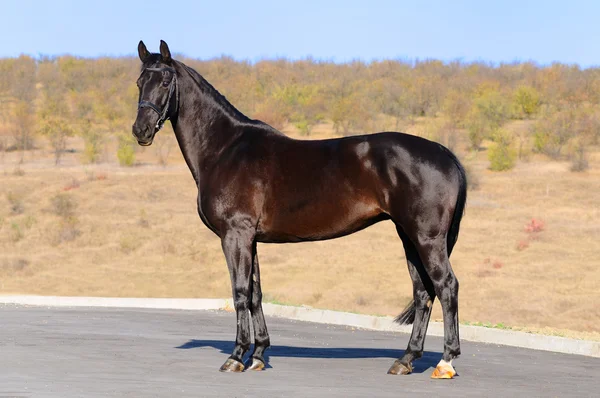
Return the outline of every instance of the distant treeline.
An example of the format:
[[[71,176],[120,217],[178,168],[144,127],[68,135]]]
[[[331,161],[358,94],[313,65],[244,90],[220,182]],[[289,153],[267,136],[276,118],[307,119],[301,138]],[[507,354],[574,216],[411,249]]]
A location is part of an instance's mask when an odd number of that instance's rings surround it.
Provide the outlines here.
[[[424,116],[428,121],[429,136],[451,147],[459,134],[463,134],[470,147],[476,149],[487,139],[494,140],[498,154],[513,159],[505,168],[511,168],[515,158],[528,151],[537,151],[556,159],[578,156],[585,160],[585,147],[600,141],[600,68],[582,69],[576,66],[557,64],[542,67],[531,63],[492,65],[481,63],[442,62],[434,60],[407,62],[402,61],[354,62],[343,64],[310,60],[292,61],[271,59],[250,64],[224,57],[207,61],[181,59],[197,70],[241,111],[253,118],[262,120],[279,129],[291,122],[303,135],[310,135],[315,125],[323,121],[330,121],[339,135],[387,130],[402,130]],[[98,142],[108,135],[120,136],[123,146],[129,145],[130,127],[135,116],[138,91],[135,83],[139,72],[139,60],[135,58],[105,58],[89,59],[67,56],[37,59],[22,57],[0,59],[0,128],[7,130],[0,135],[12,137],[12,142],[1,143],[5,149],[28,149],[37,134],[47,136],[55,149],[58,161],[67,137],[76,134],[84,137],[89,161],[95,160]],[[508,121],[516,119],[531,119],[526,132],[516,132],[505,128]]]

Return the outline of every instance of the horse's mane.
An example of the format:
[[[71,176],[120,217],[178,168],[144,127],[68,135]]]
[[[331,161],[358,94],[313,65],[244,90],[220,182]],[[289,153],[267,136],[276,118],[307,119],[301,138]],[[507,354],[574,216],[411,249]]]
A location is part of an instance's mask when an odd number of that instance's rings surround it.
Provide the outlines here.
[[[215,88],[194,69],[180,61],[174,60],[172,62],[180,67],[188,73],[201,92],[211,99],[215,106],[219,108],[227,115],[238,122],[245,123],[268,128],[277,131],[267,124],[259,120],[254,120],[248,117],[240,111],[233,105]],[[162,61],[162,56],[157,53],[151,53],[147,60],[142,64],[141,68],[142,72],[144,69]]]
[[[194,69],[179,61],[173,61],[183,67],[190,75],[202,92],[208,96],[222,109],[229,115],[234,117],[236,120],[247,123],[253,121],[241,112],[233,105],[216,89]]]

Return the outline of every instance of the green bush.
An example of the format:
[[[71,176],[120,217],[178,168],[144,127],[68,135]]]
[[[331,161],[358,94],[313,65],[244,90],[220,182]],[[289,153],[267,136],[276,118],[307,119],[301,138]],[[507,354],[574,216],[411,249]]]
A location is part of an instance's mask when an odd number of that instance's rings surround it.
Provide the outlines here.
[[[532,87],[528,86],[521,86],[514,92],[513,104],[517,112],[521,115],[528,118],[535,114],[538,110],[540,105],[540,96],[536,89]]]
[[[126,167],[132,167],[135,163],[135,143],[131,135],[123,135],[125,134],[119,136],[119,143],[117,151],[117,157],[120,165]]]
[[[473,105],[477,111],[484,119],[490,132],[494,131],[500,128],[511,115],[510,106],[506,98],[497,90],[490,89],[485,91],[477,98],[475,100]]]
[[[510,146],[504,143],[495,143],[490,149],[488,154],[488,158],[490,162],[490,169],[494,171],[504,171],[512,169],[515,165],[517,156],[515,150]]]
[[[512,169],[515,166],[517,155],[516,151],[512,145],[514,138],[510,133],[504,130],[500,129],[491,137],[494,142],[488,153],[488,158],[490,162],[490,169],[494,171],[504,171]]]
[[[99,162],[102,154],[103,148],[103,136],[97,129],[91,128],[89,121],[81,126],[80,134],[84,141],[83,161],[87,163],[95,163]]]
[[[479,150],[483,141],[488,135],[488,131],[489,129],[484,118],[476,109],[472,109],[467,118],[465,122],[466,127],[468,132],[468,137],[471,149],[475,150]]]

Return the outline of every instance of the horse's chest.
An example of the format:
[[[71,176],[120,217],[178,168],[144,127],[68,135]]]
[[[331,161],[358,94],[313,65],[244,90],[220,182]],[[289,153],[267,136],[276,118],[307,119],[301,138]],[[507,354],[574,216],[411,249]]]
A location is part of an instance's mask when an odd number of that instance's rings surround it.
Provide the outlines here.
[[[200,218],[205,225],[214,232],[219,235],[222,218],[216,209],[220,207],[215,205],[221,202],[217,201],[216,203],[208,198],[201,195],[201,191],[199,190],[198,198],[197,202],[198,208],[198,213]]]
[[[207,195],[203,196],[201,190],[198,197],[198,212],[201,219],[206,226],[218,234],[228,225],[229,220],[242,216],[247,219],[255,219],[256,215],[255,206],[244,198],[234,195],[221,194],[213,195]]]

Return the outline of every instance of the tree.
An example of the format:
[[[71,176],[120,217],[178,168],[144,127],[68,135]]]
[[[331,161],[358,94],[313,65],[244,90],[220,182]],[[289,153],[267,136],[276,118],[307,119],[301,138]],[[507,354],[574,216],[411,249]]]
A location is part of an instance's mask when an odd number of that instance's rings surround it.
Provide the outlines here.
[[[33,149],[34,121],[32,104],[22,100],[18,100],[14,107],[13,134],[16,149],[20,150],[21,154],[19,163],[23,163],[25,150]]]
[[[452,125],[457,127],[463,125],[465,122],[471,106],[470,100],[467,95],[455,89],[450,89],[447,93],[442,106],[444,113],[452,124]]]
[[[78,134],[83,138],[84,142],[83,161],[87,163],[96,163],[100,160],[103,150],[103,136],[97,127],[91,124],[90,120],[86,120],[78,125]]]
[[[346,97],[337,98],[332,107],[331,112],[331,118],[334,124],[334,130],[338,133],[341,131],[344,136],[357,132],[365,133],[371,121],[372,117],[367,107],[362,103],[357,95],[351,95]]]
[[[67,119],[55,117],[47,117],[40,120],[39,125],[40,134],[48,138],[52,146],[55,158],[55,165],[58,165],[61,157],[67,148],[67,140],[74,135],[74,131]]]
[[[535,125],[531,128],[534,140],[534,149],[538,152],[543,153],[554,159],[559,159],[562,155],[562,150],[572,137],[576,137],[578,132],[576,118],[574,110],[564,110],[554,114],[542,116]]]
[[[69,109],[61,92],[49,79],[43,87],[44,95],[43,100],[38,109],[37,115],[38,119],[38,132],[47,138],[52,146],[55,158],[55,165],[59,164],[62,155],[66,149],[68,138],[74,135]]]
[[[275,101],[280,104],[282,114],[296,126],[302,135],[310,135],[313,127],[324,118],[324,104],[322,95],[318,86],[312,85],[303,85],[293,84],[277,88],[273,94]]]
[[[479,148],[484,139],[492,137],[502,126],[510,115],[509,104],[499,91],[493,88],[485,87],[480,90],[479,96],[475,99],[469,113],[465,124],[469,134],[469,140],[473,149]]]

